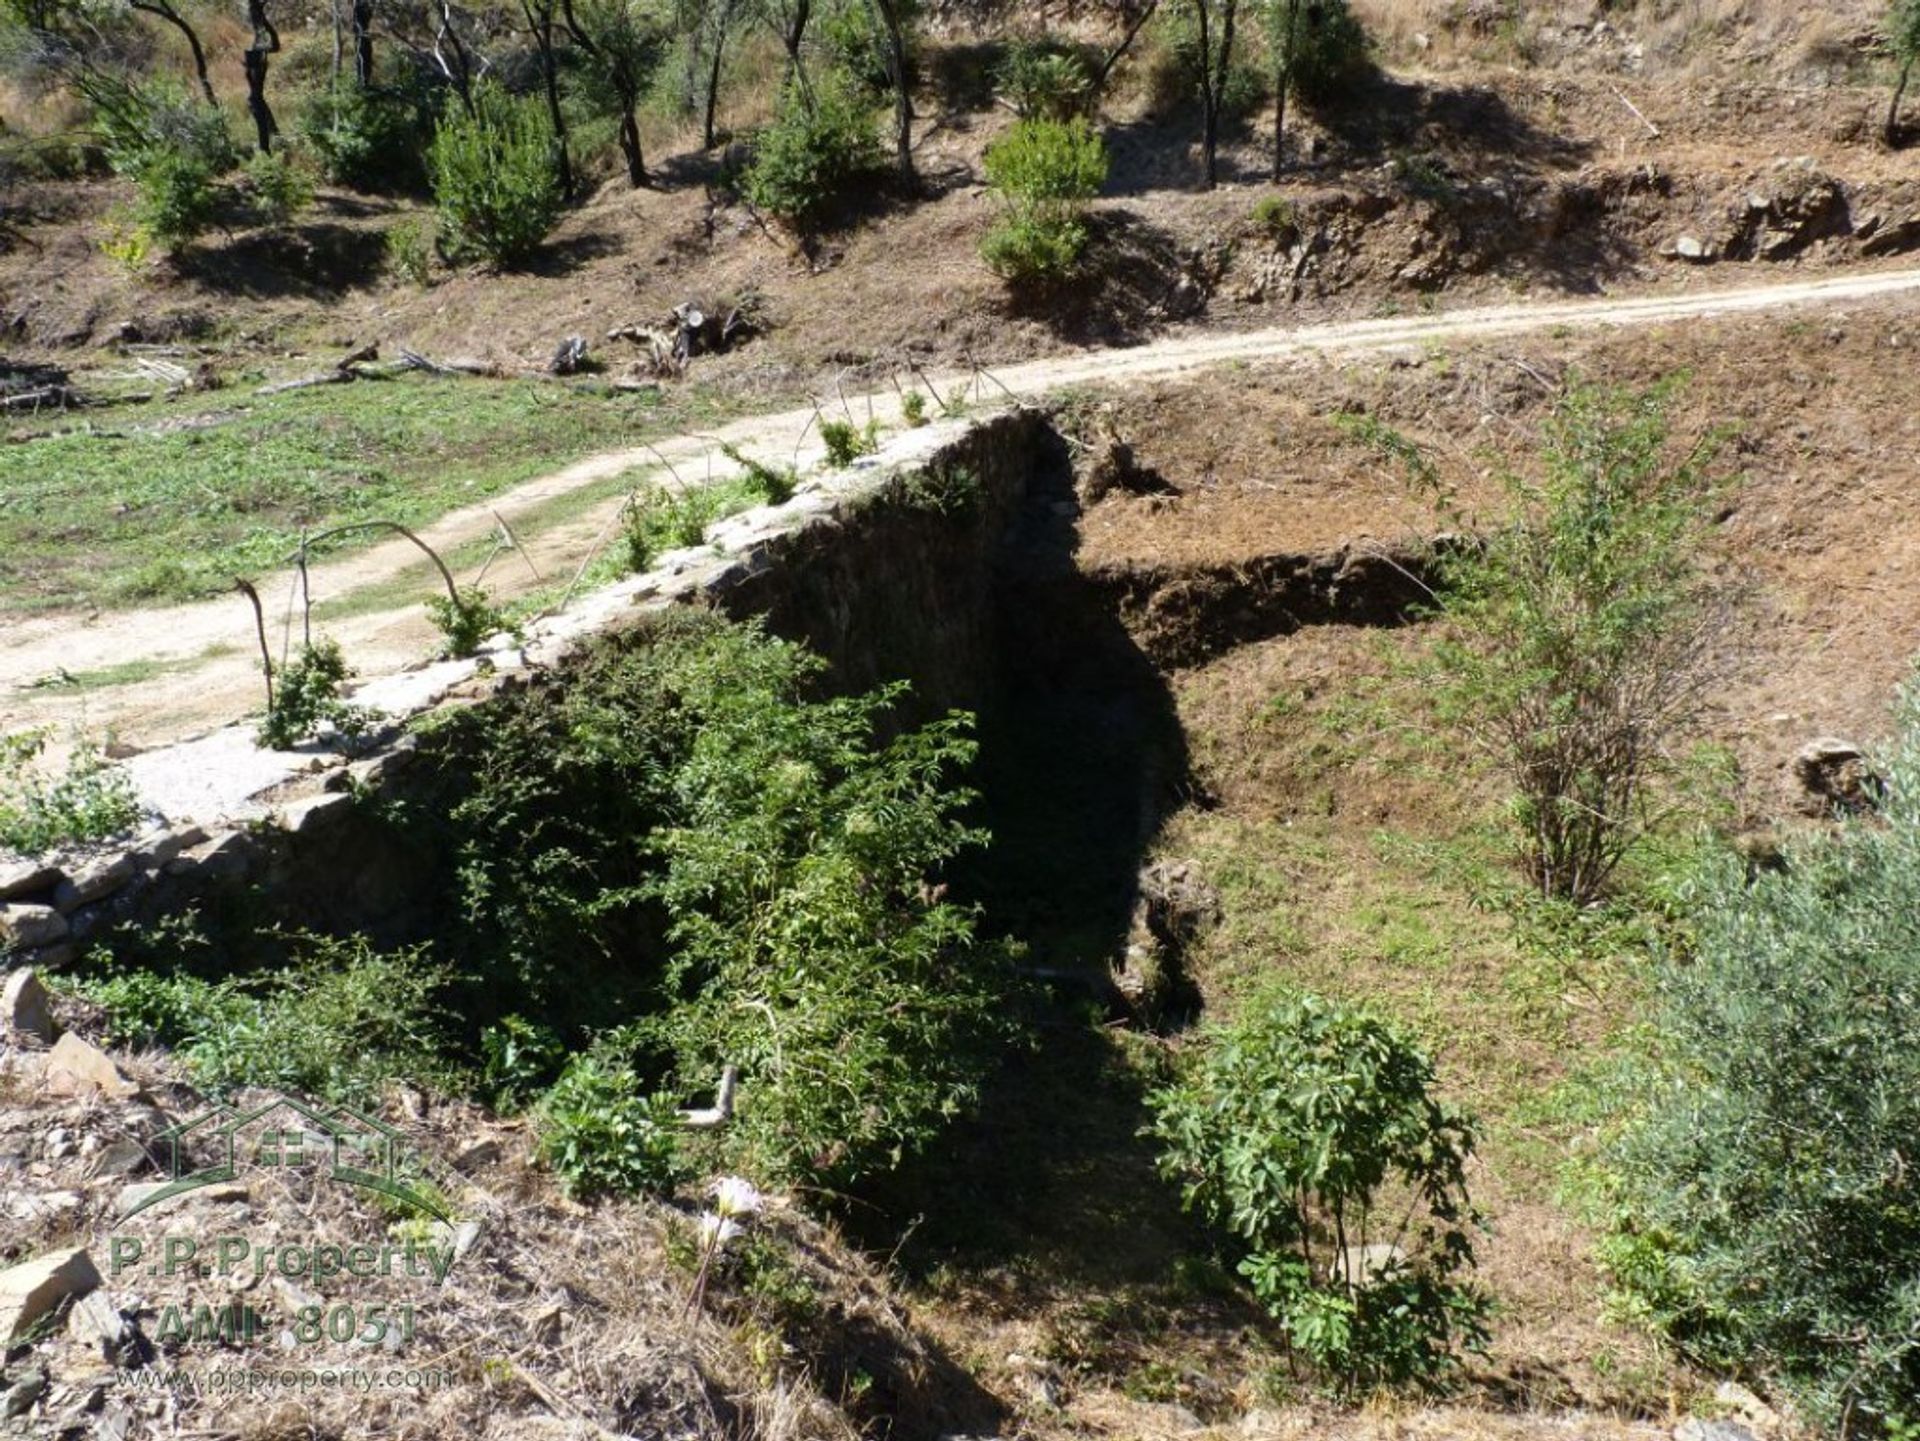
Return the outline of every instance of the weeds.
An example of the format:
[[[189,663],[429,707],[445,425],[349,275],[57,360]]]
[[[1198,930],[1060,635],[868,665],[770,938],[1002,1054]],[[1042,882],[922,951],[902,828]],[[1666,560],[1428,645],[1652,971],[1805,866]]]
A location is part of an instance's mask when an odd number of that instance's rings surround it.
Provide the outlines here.
[[[365,733],[372,721],[371,713],[344,700],[345,683],[350,673],[338,643],[324,637],[304,647],[296,659],[278,672],[271,702],[258,734],[261,745],[273,750],[289,750],[327,725],[349,740]]]
[[[879,431],[877,421],[869,421],[866,427],[858,428],[849,421],[822,419],[819,425],[819,431],[827,452],[828,464],[835,469],[846,469],[858,458],[876,453],[879,442]]]
[[[46,733],[35,731],[12,736],[0,736],[0,850],[34,856],[66,844],[102,841],[131,830],[143,816],[138,796],[123,770],[107,761],[97,746],[85,742],[76,747],[59,775],[46,776],[32,764],[45,751]]]

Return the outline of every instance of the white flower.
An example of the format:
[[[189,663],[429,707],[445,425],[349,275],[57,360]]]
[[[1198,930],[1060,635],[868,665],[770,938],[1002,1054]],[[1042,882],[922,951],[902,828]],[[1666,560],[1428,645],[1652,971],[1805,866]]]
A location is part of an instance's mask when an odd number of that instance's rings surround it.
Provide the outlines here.
[[[714,1187],[715,1207],[721,1217],[737,1218],[755,1215],[762,1209],[763,1197],[749,1181],[738,1177],[726,1177],[719,1180]]]
[[[701,1244],[704,1249],[713,1250],[724,1246],[740,1234],[742,1228],[733,1220],[711,1212],[702,1214],[700,1225]]]

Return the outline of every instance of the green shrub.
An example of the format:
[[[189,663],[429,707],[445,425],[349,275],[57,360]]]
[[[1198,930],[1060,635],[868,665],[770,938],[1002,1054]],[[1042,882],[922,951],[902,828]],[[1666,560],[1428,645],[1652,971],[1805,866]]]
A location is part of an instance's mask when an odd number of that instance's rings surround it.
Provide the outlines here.
[[[703,1088],[727,1063],[740,1067],[743,1102],[727,1138],[753,1167],[772,1175],[843,1183],[891,1166],[932,1139],[945,1120],[973,1104],[992,1041],[1005,1035],[1011,976],[997,948],[975,944],[973,913],[927,892],[927,882],[950,858],[985,839],[957,819],[972,795],[952,782],[975,755],[961,715],[876,743],[902,686],[826,701],[807,700],[823,664],[798,648],[736,627],[715,632],[675,666],[680,705],[700,723],[673,781],[673,822],[651,835],[646,848],[665,865],[641,889],[669,917],[667,982],[675,1003],[635,1029],[670,1054],[682,1088]]]
[[[1255,203],[1251,216],[1254,225],[1277,239],[1285,240],[1298,234],[1298,218],[1295,206],[1286,197],[1273,195],[1263,197]]]
[[[877,102],[892,91],[888,36],[868,0],[853,0],[831,6],[818,22],[817,31],[834,68],[865,101]],[[910,86],[919,69],[918,0],[898,0],[906,24],[908,77]]]
[[[385,232],[383,243],[387,268],[401,279],[423,288],[430,284],[437,228],[431,218],[399,221]]]
[[[250,204],[262,224],[271,227],[283,227],[313,202],[314,185],[303,170],[283,152],[255,153],[244,166]]]
[[[1909,1436],[1920,1420],[1920,1189],[1911,1153],[1920,1122],[1920,688],[1908,686],[1900,701],[1897,742],[1875,763],[1885,783],[1880,814],[1847,818],[1786,848],[1784,869],[1755,873],[1735,854],[1716,854],[1677,892],[1687,940],[1659,958],[1649,1054],[1628,1073],[1619,1122],[1603,1155],[1611,1232],[1600,1250],[1630,1314],[1657,1329],[1693,1357],[1784,1390],[1818,1423],[1851,1436]]]
[[[735,445],[724,443],[719,447],[724,455],[743,469],[742,482],[750,494],[765,504],[782,504],[791,499],[798,484],[798,474],[791,465],[765,462],[751,456]]]
[[[579,1200],[607,1194],[670,1190],[679,1175],[676,1110],[669,1096],[644,1094],[639,1076],[630,1068],[590,1053],[575,1057],[538,1106],[539,1156],[558,1173],[567,1192]]]
[[[186,152],[161,149],[150,152],[133,176],[137,194],[132,212],[138,232],[170,250],[181,250],[211,227],[218,210],[219,197],[214,174],[200,159]]]
[[[1079,54],[1049,41],[1014,40],[995,72],[996,89],[1021,119],[1063,121],[1091,115],[1096,97],[1087,64]]]
[[[429,151],[434,196],[440,219],[440,241],[448,257],[457,261],[475,259],[506,267],[532,257],[561,216],[563,201],[558,169],[558,147],[546,111],[536,98],[516,99],[494,84],[484,84],[476,88],[474,114],[451,104],[442,118]]]
[[[436,595],[429,598],[426,605],[430,619],[445,639],[445,652],[450,657],[461,658],[473,655],[487,638],[511,628],[505,612],[491,602],[486,592],[478,586],[461,586],[455,597]]]
[[[664,551],[703,545],[707,528],[716,521],[749,508],[756,496],[745,480],[733,482],[721,482],[671,491],[659,484],[633,494],[621,514],[630,570],[647,571]]]
[[[568,1051],[557,1034],[550,1028],[517,1015],[507,1015],[495,1024],[483,1029],[480,1040],[482,1061],[481,1084],[484,1093],[498,1110],[511,1113],[521,1110],[554,1081],[568,1059]]]
[[[1511,780],[1526,867],[1545,895],[1583,903],[1600,896],[1648,820],[1648,789],[1671,768],[1668,758],[1711,694],[1726,617],[1726,593],[1707,567],[1710,444],[1676,450],[1668,444],[1665,385],[1637,395],[1576,388],[1555,410],[1539,482],[1506,479],[1514,514],[1480,545],[1453,547],[1437,555],[1440,608],[1452,625],[1435,650],[1435,692],[1442,714],[1461,727]]]
[[[322,176],[331,184],[371,193],[420,193],[429,185],[426,163],[435,129],[434,109],[421,93],[345,84],[312,91],[296,116],[297,131],[318,161]]]
[[[1372,45],[1365,30],[1345,0],[1319,0],[1302,8],[1296,39],[1291,84],[1292,92],[1309,107],[1325,106],[1347,96],[1368,76],[1372,65]]]
[[[1215,1031],[1179,1081],[1150,1095],[1163,1173],[1183,1183],[1183,1200],[1243,1249],[1238,1270],[1287,1336],[1291,1355],[1312,1361],[1348,1392],[1382,1385],[1439,1383],[1458,1362],[1458,1351],[1483,1344],[1486,1301],[1464,1276],[1473,1263],[1465,1169],[1474,1145],[1469,1121],[1436,1099],[1433,1065],[1405,1035],[1367,1012],[1300,996],[1271,1002],[1230,1028]]]
[[[918,428],[927,423],[928,418],[926,397],[917,389],[905,393],[902,397],[902,416],[908,428]]]
[[[474,1020],[505,995],[518,1013],[550,1023],[570,1045],[599,1034],[598,1068],[634,1074],[625,1098],[707,1096],[725,1064],[740,1068],[740,1110],[715,1141],[755,1171],[841,1180],[890,1165],[968,1104],[1007,1026],[1013,978],[999,948],[973,941],[974,915],[926,889],[946,857],[977,838],[954,819],[969,797],[953,780],[972,752],[954,720],[880,742],[898,687],[860,698],[817,700],[822,664],[799,648],[709,617],[675,614],[582,665],[562,690],[508,697],[481,718],[454,716],[445,794],[419,824],[446,827],[434,850],[451,857],[452,942],[476,976]]]
[[[856,427],[852,422],[823,419],[818,427],[826,450],[829,465],[836,469],[845,469],[858,458],[875,453],[878,448],[878,427],[871,422],[866,428]]]
[[[78,744],[59,776],[44,775],[33,763],[45,748],[45,732],[35,731],[0,738],[0,850],[35,856],[65,844],[101,841],[131,830],[143,815],[138,797],[123,770],[105,760],[97,746]]]
[[[348,1103],[369,1103],[394,1078],[446,1086],[455,1079],[444,1058],[449,1048],[444,998],[452,975],[422,947],[385,953],[373,949],[364,937],[334,938],[300,934],[292,938],[300,957],[294,966],[219,980],[115,967],[110,958],[103,974],[76,980],[74,988],[105,1008],[110,1035],[117,1043],[132,1046],[159,1043],[174,1048],[196,1083],[218,1092],[243,1087],[273,1088]]]
[[[814,80],[811,107],[797,86],[789,86],[782,96],[774,122],[755,136],[753,158],[742,181],[745,195],[753,205],[795,225],[813,227],[848,197],[856,183],[879,172],[885,162],[874,114],[867,100],[843,77],[830,74]]]
[[[1108,164],[1104,142],[1086,121],[1023,120],[986,150],[985,165],[989,181],[1003,204],[1002,216],[983,239],[982,254],[996,274],[1020,283],[1063,279],[1076,269],[1088,239],[1085,207],[1106,180]]]
[[[304,647],[296,659],[277,673],[271,705],[258,733],[261,744],[276,751],[290,749],[328,724],[348,738],[362,734],[371,720],[367,712],[346,702],[343,693],[349,673],[345,658],[337,642],[325,637]]]

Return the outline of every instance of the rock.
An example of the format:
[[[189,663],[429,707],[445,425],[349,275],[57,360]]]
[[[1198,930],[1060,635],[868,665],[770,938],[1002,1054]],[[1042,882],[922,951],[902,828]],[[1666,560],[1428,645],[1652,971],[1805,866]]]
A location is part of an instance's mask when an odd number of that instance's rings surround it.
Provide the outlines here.
[[[229,880],[243,878],[253,866],[261,850],[260,843],[246,831],[236,830],[223,833],[199,845],[189,847],[167,864],[165,870],[168,875],[194,875],[209,880]]]
[[[1698,1418],[1688,1418],[1677,1426],[1672,1434],[1675,1441],[1759,1441],[1753,1431],[1744,1424],[1728,1420],[1710,1420]]]
[[[27,903],[0,904],[0,949],[23,949],[49,945],[62,939],[68,934],[68,922],[54,907]]]
[[[152,1199],[174,1183],[170,1180],[130,1184],[121,1188],[116,1201],[117,1214],[123,1218],[140,1209],[157,1213],[192,1202],[219,1204],[250,1201],[250,1194],[245,1184],[229,1183],[215,1183],[176,1193],[156,1202]]]
[[[348,816],[353,809],[354,799],[350,793],[338,792],[305,798],[288,804],[282,812],[283,825],[287,831],[298,834],[309,835],[330,827]]]
[[[1816,803],[1814,810],[1825,813],[1853,813],[1871,808],[1882,785],[1880,778],[1872,772],[1862,748],[1851,741],[1829,736],[1810,741],[1796,753],[1793,763],[1794,774],[1803,788]]]
[[[33,1368],[22,1373],[0,1396],[0,1416],[11,1418],[23,1415],[47,1390],[47,1376],[43,1369]]]
[[[469,1175],[498,1163],[504,1152],[499,1140],[488,1138],[477,1142],[461,1150],[452,1160],[453,1168],[463,1174]]]
[[[64,914],[112,894],[133,877],[138,868],[133,855],[124,853],[110,859],[94,863],[73,872],[54,889],[54,906]]]
[[[63,877],[60,869],[32,861],[0,864],[0,902],[41,893],[50,893]]]
[[[1377,1243],[1361,1247],[1348,1247],[1343,1253],[1344,1270],[1348,1283],[1364,1285],[1403,1264],[1407,1256],[1402,1248],[1392,1243]]]
[[[551,373],[557,376],[570,376],[579,372],[587,360],[589,352],[588,342],[582,337],[575,335],[566,337],[557,348],[550,364]]]
[[[0,1272],[0,1335],[11,1343],[68,1298],[86,1295],[101,1285],[100,1275],[85,1247],[62,1250]]]
[[[118,1310],[103,1293],[95,1292],[78,1299],[68,1315],[68,1333],[85,1346],[97,1348],[105,1359],[111,1361],[116,1359],[129,1334],[126,1322]]]
[[[1693,235],[1682,235],[1674,242],[1673,252],[1678,258],[1694,263],[1710,263],[1714,257],[1713,247]]]
[[[55,1036],[49,994],[32,968],[22,968],[8,974],[4,986],[0,986],[0,1027],[50,1044]]]
[[[139,1087],[122,1075],[109,1057],[71,1031],[60,1038],[48,1055],[45,1074],[48,1089],[57,1094],[80,1096],[96,1093],[112,1099],[126,1099],[139,1094]]]
[[[88,1174],[92,1177],[119,1176],[130,1175],[145,1167],[149,1160],[148,1152],[142,1143],[129,1137],[107,1143],[92,1160]]]
[[[1748,1388],[1734,1381],[1723,1381],[1715,1389],[1715,1401],[1727,1409],[1730,1418],[1764,1434],[1774,1432],[1780,1428],[1782,1420],[1779,1413]]]
[[[143,869],[161,869],[186,849],[203,843],[207,838],[205,830],[197,825],[189,825],[176,829],[163,829],[144,837],[136,861]]]

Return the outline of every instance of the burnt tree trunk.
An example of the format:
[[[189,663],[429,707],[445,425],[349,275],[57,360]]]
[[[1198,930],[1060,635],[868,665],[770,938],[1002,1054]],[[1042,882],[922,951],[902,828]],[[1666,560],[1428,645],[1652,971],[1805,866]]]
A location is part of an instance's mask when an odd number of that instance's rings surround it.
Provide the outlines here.
[[[256,127],[257,145],[261,154],[270,154],[279,128],[265,95],[270,56],[280,51],[280,40],[267,12],[265,0],[249,0],[248,12],[254,39],[242,58],[248,90],[248,109]]]

